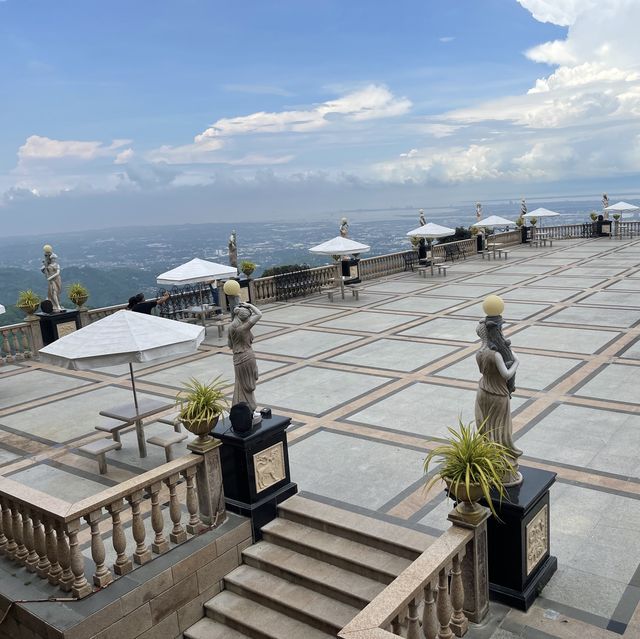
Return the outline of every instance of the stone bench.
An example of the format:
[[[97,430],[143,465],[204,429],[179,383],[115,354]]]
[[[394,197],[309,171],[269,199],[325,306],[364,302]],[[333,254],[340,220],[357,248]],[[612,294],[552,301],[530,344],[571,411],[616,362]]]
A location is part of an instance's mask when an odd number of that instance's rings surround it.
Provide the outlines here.
[[[173,460],[173,452],[172,447],[176,444],[181,442],[188,438],[186,433],[177,432],[167,436],[160,435],[152,436],[146,440],[148,444],[159,446],[164,448],[166,461],[169,462]]]
[[[362,290],[362,288],[360,287],[355,286],[351,285],[347,285],[346,287],[345,285],[345,291],[349,290],[354,298],[359,301],[359,294]]]
[[[111,439],[102,439],[84,445],[79,447],[78,450],[96,458],[98,462],[99,472],[103,475],[107,473],[106,453],[113,450],[117,450],[121,449],[122,445],[120,441],[115,441]]]
[[[500,259],[503,255],[505,260],[508,258],[509,250],[505,249],[496,249],[499,257]]]
[[[132,425],[131,422],[127,422],[112,420],[113,421],[93,427],[97,430],[108,433],[111,435],[113,441],[118,443],[121,441],[120,436],[120,431]]]
[[[483,261],[485,258],[485,257],[490,260],[492,256],[492,252],[488,250],[484,250],[479,252],[482,257]]]
[[[427,273],[430,271],[430,267],[424,266],[419,266],[417,270],[419,275],[425,278],[427,277]]]
[[[329,301],[333,302],[333,298],[336,292],[340,291],[337,287],[333,286],[323,286],[319,289],[321,293],[326,293],[328,297]]]
[[[447,270],[449,267],[449,266],[438,264],[440,265],[437,265],[439,275],[441,274],[444,276],[448,275],[447,274]]]

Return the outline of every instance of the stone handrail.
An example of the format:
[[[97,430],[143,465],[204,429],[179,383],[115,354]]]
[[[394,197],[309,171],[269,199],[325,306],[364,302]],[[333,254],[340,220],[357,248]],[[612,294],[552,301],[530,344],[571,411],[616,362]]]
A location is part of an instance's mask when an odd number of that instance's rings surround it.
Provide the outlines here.
[[[361,259],[359,263],[359,272],[361,280],[366,280],[401,272],[407,270],[407,258],[415,255],[414,249],[400,252],[371,257]]]
[[[127,307],[127,304],[120,304],[106,307],[91,309],[87,310],[88,319],[89,323],[99,320]]]
[[[79,546],[79,536],[90,536],[92,561],[96,568],[92,578],[94,587],[104,588],[117,578],[132,571],[134,563],[142,565],[171,549],[171,544],[181,544],[209,527],[216,527],[224,521],[225,515],[218,446],[217,442],[200,447],[194,445],[191,453],[73,504],[53,497],[5,477],[0,477],[0,554],[78,598],[86,597],[94,591],[85,574],[85,560]],[[101,522],[108,521],[110,516],[110,535],[117,558],[110,569],[105,563],[105,548],[100,529]],[[151,525],[155,538],[149,546],[145,541],[146,535],[142,512],[146,492],[150,497]],[[121,517],[130,518],[135,546],[133,554],[127,554],[127,543]],[[172,525],[167,540],[161,504],[169,501],[169,514]],[[182,522],[182,506],[184,502],[189,517],[185,526]],[[186,487],[178,493],[178,483],[183,477]]]
[[[37,349],[37,344],[34,348],[34,342],[32,330],[34,326],[33,322],[27,321],[19,323],[0,327],[0,362],[3,364],[30,358]]]
[[[453,242],[448,242],[434,245],[431,250],[434,258],[446,258],[446,247],[457,247],[467,256],[476,254],[477,250],[477,242],[475,237],[470,238]]]
[[[453,516],[454,524],[432,544],[425,551],[338,633],[339,639],[392,639],[399,636],[411,639],[447,639],[453,635],[460,637],[467,633],[469,620],[479,623],[486,615],[488,608],[488,590],[485,546],[486,540],[486,519],[477,525],[457,524]],[[421,621],[418,614],[419,604],[424,604]]]
[[[513,245],[522,243],[522,233],[519,228],[516,230],[508,231],[500,233],[493,234],[492,236],[493,240],[504,245]]]
[[[327,286],[333,283],[338,275],[336,263],[329,265],[281,274],[264,278],[255,278],[251,283],[253,289],[254,303],[267,303],[289,299],[295,297],[303,296],[320,291],[323,286]]]
[[[568,224],[549,226],[546,225],[542,227],[538,226],[534,227],[533,232],[534,237],[540,233],[545,234],[547,238],[558,239],[578,238],[585,237],[591,237],[594,233],[593,228],[595,223],[589,222],[588,223]]]

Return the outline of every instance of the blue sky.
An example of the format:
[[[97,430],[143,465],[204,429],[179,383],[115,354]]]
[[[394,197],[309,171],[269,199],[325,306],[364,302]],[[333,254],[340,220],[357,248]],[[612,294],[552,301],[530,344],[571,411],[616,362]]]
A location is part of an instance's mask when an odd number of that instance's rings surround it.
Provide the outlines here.
[[[240,219],[291,218],[299,214],[332,215],[349,208],[438,205],[482,198],[561,193],[565,190],[606,190],[607,180],[623,187],[637,178],[640,93],[635,43],[619,46],[606,37],[607,27],[624,31],[639,15],[634,0],[446,0],[347,1],[266,0],[234,3],[202,0],[102,1],[0,0],[0,207],[10,228],[23,212],[46,226],[54,214],[61,230],[131,223]],[[614,158],[602,152],[603,140],[633,141],[633,147]]]

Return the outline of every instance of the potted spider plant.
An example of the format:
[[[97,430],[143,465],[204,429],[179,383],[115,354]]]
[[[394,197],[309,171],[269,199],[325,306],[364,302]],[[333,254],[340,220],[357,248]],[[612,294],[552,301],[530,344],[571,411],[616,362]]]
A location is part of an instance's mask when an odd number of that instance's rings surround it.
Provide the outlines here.
[[[39,306],[41,301],[40,297],[35,292],[30,289],[19,292],[18,298],[16,302],[16,307],[20,309],[28,315],[26,316],[32,316]]]
[[[176,404],[179,408],[179,419],[188,431],[198,436],[200,443],[210,440],[209,433],[217,423],[221,414],[229,408],[229,402],[222,389],[229,383],[219,376],[208,383],[202,383],[195,378],[191,378],[188,382],[184,383],[183,388],[176,396]]]
[[[71,302],[77,306],[79,310],[83,308],[84,304],[87,302],[89,295],[88,289],[79,282],[76,282],[69,285],[68,290],[68,297],[71,301]]]
[[[245,274],[248,279],[256,268],[256,264],[252,262],[244,259],[241,263],[240,268],[241,272]]]
[[[512,469],[513,457],[506,447],[489,439],[484,429],[484,423],[476,428],[472,422],[466,425],[460,419],[458,430],[447,428],[450,434],[446,444],[439,446],[429,452],[424,463],[425,475],[434,461],[439,465],[437,472],[426,484],[426,490],[431,489],[440,479],[446,484],[449,495],[456,499],[456,511],[464,518],[470,521],[478,521],[483,515],[484,509],[477,503],[483,497],[494,515],[498,518],[491,496],[491,489],[495,490],[501,499],[507,495],[502,480]]]

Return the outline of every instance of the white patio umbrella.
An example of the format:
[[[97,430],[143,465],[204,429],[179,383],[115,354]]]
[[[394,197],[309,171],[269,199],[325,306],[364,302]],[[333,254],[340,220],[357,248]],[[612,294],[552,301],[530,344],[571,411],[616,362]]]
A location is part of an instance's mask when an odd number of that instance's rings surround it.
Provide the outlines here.
[[[121,310],[61,338],[40,350],[40,354],[43,361],[68,369],[77,370],[85,370],[128,363],[130,372],[135,407],[138,412],[138,402],[133,371],[133,362],[149,362],[168,357],[185,355],[195,352],[205,337],[205,328],[141,313]]]
[[[4,305],[0,304],[0,314],[4,314],[6,311],[6,307],[5,309]]]
[[[549,210],[545,208],[541,207],[534,210],[522,216],[523,218],[527,219],[536,218],[541,220],[547,217],[555,217],[561,215],[554,211]],[[542,220],[541,224],[542,227]]]
[[[516,226],[515,222],[511,221],[499,216],[493,215],[476,222],[471,226],[476,227],[484,227],[491,228],[503,226]]]
[[[634,205],[623,201],[622,201],[603,209],[606,211],[616,213],[620,213],[622,217],[626,213],[631,213],[632,215],[635,211],[640,210],[640,207]]]
[[[355,241],[341,236],[336,237],[309,249],[311,253],[334,256],[355,255],[370,251],[370,246]],[[342,277],[340,277],[341,296],[344,300],[344,282]]]
[[[182,285],[192,283],[208,282],[219,279],[226,279],[237,276],[237,268],[205,260],[199,258],[195,258],[190,261],[175,268],[159,275],[156,280],[159,285]]]
[[[431,249],[432,240],[453,235],[455,234],[455,229],[453,229],[430,222],[420,227],[408,232],[406,235],[409,237],[421,237],[429,240],[429,248]],[[431,259],[431,274],[434,275],[433,264],[433,255]]]

